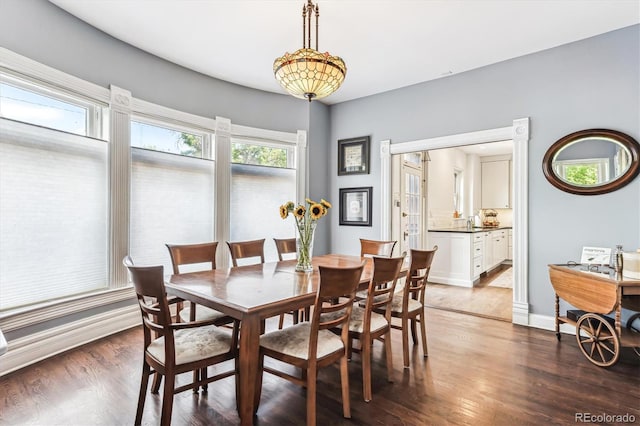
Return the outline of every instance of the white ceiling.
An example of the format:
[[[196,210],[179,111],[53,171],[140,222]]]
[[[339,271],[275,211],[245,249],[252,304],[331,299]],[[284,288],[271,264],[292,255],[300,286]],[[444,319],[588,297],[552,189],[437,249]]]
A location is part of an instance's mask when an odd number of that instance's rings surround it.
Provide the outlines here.
[[[596,35],[640,22],[640,0],[320,0],[319,50],[343,57],[348,67],[346,80],[338,91],[322,101],[328,104],[341,102],[459,73]],[[70,13],[118,39],[170,61],[214,77],[246,86],[278,93],[284,93],[275,80],[272,71],[273,60],[287,51],[292,52],[302,47],[302,8],[304,0],[48,0]]]

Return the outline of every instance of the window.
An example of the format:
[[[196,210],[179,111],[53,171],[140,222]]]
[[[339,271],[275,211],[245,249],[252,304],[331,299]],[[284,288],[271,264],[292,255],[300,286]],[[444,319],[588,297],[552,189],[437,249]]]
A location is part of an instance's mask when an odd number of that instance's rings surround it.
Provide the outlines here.
[[[278,259],[276,249],[271,238],[291,238],[295,236],[294,226],[292,222],[282,220],[279,215],[279,206],[288,201],[296,201],[295,145],[281,142],[269,142],[236,138],[232,138],[231,193],[231,219],[230,240],[235,241],[260,239],[265,238],[265,261],[274,261]]]
[[[166,271],[171,271],[171,262],[165,243],[180,244],[214,241],[215,163],[209,156],[210,135],[198,130],[147,121],[137,117],[131,124],[132,166],[131,165],[130,254],[137,264],[163,264]]]
[[[564,180],[573,184],[581,186],[590,186],[609,181],[609,159],[605,158],[595,158],[593,159],[565,160],[561,161],[555,161],[554,166],[556,173]]]
[[[46,88],[46,95],[33,89],[33,85],[10,78],[12,84],[6,84],[10,77],[0,73],[0,116],[0,156],[0,296],[0,311],[57,299],[108,288],[107,266],[108,228],[108,143],[103,140],[86,137],[99,128],[96,123],[101,107],[98,103],[88,106],[88,101]]]
[[[101,112],[97,105],[79,97],[73,97],[64,93],[41,86],[0,73],[0,117],[14,120],[85,136],[101,137],[97,132],[100,124]]]

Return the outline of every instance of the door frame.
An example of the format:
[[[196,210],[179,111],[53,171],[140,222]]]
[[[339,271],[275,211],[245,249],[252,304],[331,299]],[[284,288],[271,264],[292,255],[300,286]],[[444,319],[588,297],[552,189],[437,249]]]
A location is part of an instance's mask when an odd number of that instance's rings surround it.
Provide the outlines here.
[[[446,148],[508,140],[513,140],[513,229],[513,267],[514,273],[512,319],[513,324],[529,325],[528,282],[528,164],[529,118],[514,119],[511,126],[445,136],[391,144],[390,140],[380,141],[381,175],[381,238],[386,241],[391,235],[391,206],[392,202],[391,185],[391,155]]]

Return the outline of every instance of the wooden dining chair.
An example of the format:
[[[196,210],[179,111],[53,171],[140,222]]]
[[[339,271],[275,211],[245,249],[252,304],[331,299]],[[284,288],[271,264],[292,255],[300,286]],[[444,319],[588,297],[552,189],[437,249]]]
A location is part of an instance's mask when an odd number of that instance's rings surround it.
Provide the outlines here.
[[[361,353],[363,388],[364,401],[369,402],[372,398],[371,375],[371,365],[372,347],[375,340],[380,340],[384,343],[388,382],[392,382],[393,368],[391,338],[391,307],[397,282],[404,260],[404,256],[392,258],[373,256],[373,276],[369,284],[367,292],[367,298],[353,308],[349,324],[349,356],[352,350]],[[352,339],[360,340],[360,351],[352,347]]]
[[[183,323],[172,322],[164,282],[164,266],[134,266],[130,256],[123,258],[123,264],[128,268],[133,284],[142,316],[144,339],[143,367],[136,416],[135,425],[141,424],[149,378],[152,374],[164,376],[164,383],[160,425],[171,425],[172,406],[175,394],[190,389],[197,390],[199,386],[205,387],[208,383],[237,374],[238,322],[234,323],[233,331],[226,331],[216,326],[210,321],[199,321]],[[211,377],[207,377],[207,367],[232,359],[236,359],[236,367],[232,370],[223,372]],[[193,382],[176,387],[176,375],[192,371],[196,372]]]
[[[391,257],[395,246],[397,242],[395,241],[382,241],[363,239],[361,237],[360,242],[361,246],[361,250],[360,257],[371,256],[380,256]]]
[[[180,266],[198,264],[206,264],[211,270],[216,269],[216,259],[217,241],[197,244],[165,244],[169,251],[172,263],[173,274],[181,274]],[[196,307],[196,303],[190,302],[189,306],[183,307],[180,301],[177,306],[177,311],[176,320],[180,322],[211,320],[215,321],[219,325],[228,324],[234,321],[232,318],[216,310],[203,306]]]
[[[279,259],[281,262],[285,259],[283,255],[294,254],[293,258],[295,258],[296,250],[296,238],[292,238],[282,239],[273,238],[275,243]]]
[[[275,243],[279,259],[279,261],[285,260],[285,256],[288,255],[293,254],[292,260],[296,258],[296,238],[279,239],[273,238]],[[310,309],[308,308],[297,310],[287,313],[292,315],[293,323],[294,324],[309,318]],[[278,329],[282,329],[284,324],[284,314],[280,314]]]
[[[233,267],[238,267],[238,259],[253,258],[259,258],[261,263],[265,263],[264,254],[264,245],[265,239],[261,239],[257,240],[231,242],[227,241],[232,261]]]
[[[347,359],[348,329],[347,325],[351,313],[356,289],[360,280],[365,262],[355,267],[335,268],[319,266],[319,282],[311,321],[296,324],[290,327],[265,334],[260,337],[260,369],[307,388],[306,396],[307,426],[316,425],[316,385],[318,369],[339,361],[340,366],[343,412],[344,418],[350,418],[349,379]],[[265,356],[302,369],[301,377],[263,365]],[[255,396],[255,407],[259,405],[262,383],[261,373]],[[339,336],[329,330],[345,324]]]
[[[400,319],[400,325],[391,323],[391,327],[395,329],[401,329],[402,333],[404,367],[409,369],[409,350],[408,341],[409,325],[411,328],[412,339],[414,344],[418,344],[416,326],[420,323],[420,327],[424,357],[428,356],[427,338],[426,333],[424,313],[424,301],[426,284],[433,259],[438,248],[437,244],[432,250],[421,250],[411,249],[410,254],[411,258],[410,265],[402,291],[395,294],[392,301],[390,309],[392,317]],[[382,311],[376,309],[376,312],[383,313]]]

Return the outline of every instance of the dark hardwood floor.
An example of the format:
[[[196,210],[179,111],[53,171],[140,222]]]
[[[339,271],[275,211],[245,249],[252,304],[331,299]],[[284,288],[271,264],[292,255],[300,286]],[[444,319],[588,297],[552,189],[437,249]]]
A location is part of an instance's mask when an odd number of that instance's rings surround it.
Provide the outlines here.
[[[620,415],[629,414],[640,424],[640,360],[629,347],[624,349],[620,363],[607,369],[594,366],[579,351],[574,336],[564,335],[559,343],[553,332],[516,326],[509,323],[434,309],[427,309],[427,330],[429,342],[429,358],[423,359],[420,347],[413,347],[411,369],[402,369],[400,333],[393,330],[395,383],[387,383],[382,343],[376,342],[373,354],[373,402],[365,403],[362,398],[360,357],[356,353],[350,364],[352,419],[342,419],[341,412],[339,372],[337,366],[323,369],[318,378],[318,425],[573,425],[576,413]],[[140,377],[142,334],[140,328],[135,328],[60,355],[0,378],[0,425],[129,425],[133,423]],[[235,380],[231,377],[209,385],[209,394],[181,393],[174,398],[173,425],[233,425],[239,422],[235,407]],[[273,376],[265,375],[262,398],[256,421],[258,425],[302,425],[305,420],[305,390]],[[160,396],[147,393],[143,424],[159,424]]]

